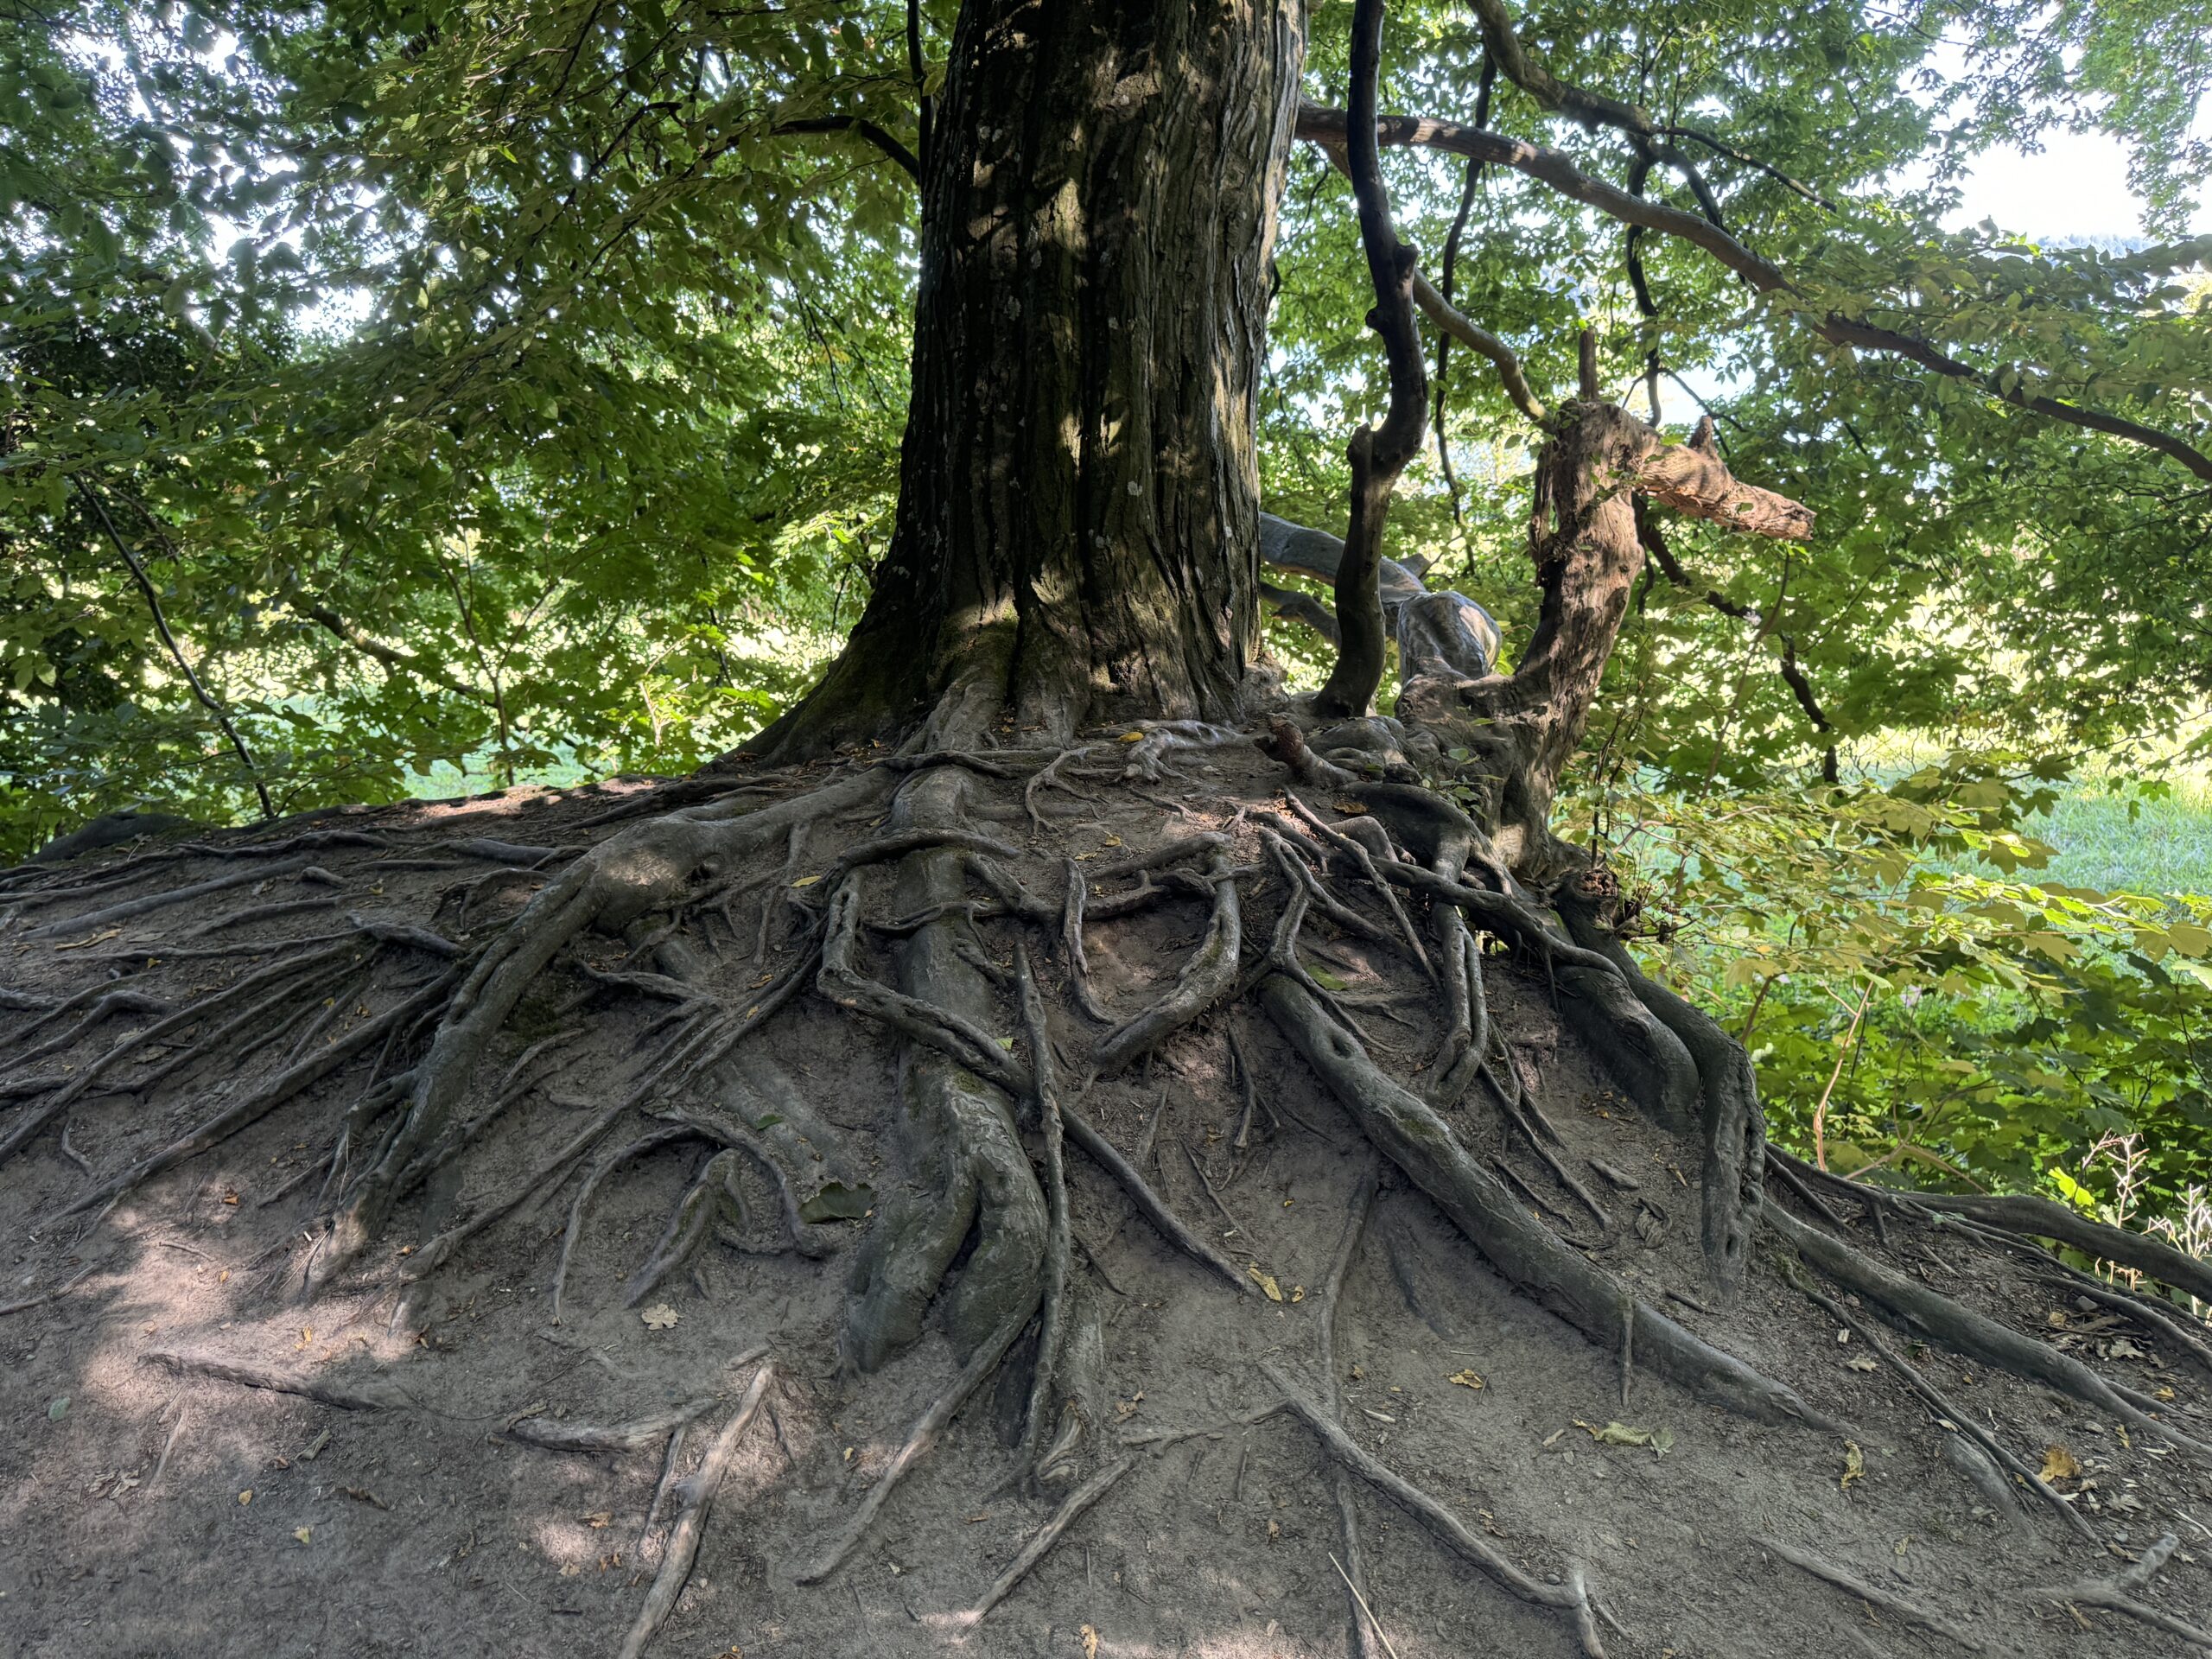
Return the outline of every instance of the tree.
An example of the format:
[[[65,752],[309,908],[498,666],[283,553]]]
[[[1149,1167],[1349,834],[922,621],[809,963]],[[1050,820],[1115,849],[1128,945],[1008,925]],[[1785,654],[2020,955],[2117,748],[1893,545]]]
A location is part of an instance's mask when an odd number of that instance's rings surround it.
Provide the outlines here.
[[[803,210],[761,148],[837,146],[871,167],[833,188],[858,219],[919,184],[918,272],[895,520],[851,639],[818,686],[740,753],[695,777],[543,810],[541,843],[418,831],[390,816],[155,849],[6,877],[16,938],[41,959],[16,1049],[0,1160],[66,1147],[73,1113],[267,1051],[179,1129],[144,1122],[56,1217],[111,1215],[200,1159],[258,1147],[280,1109],[321,1103],[312,1152],[271,1198],[301,1204],[286,1275],[313,1295],[411,1289],[492,1249],[517,1210],[580,1178],[552,1281],[556,1319],[595,1199],[639,1160],[690,1159],[626,1306],[658,1295],[715,1242],[799,1259],[849,1248],[830,1402],[913,1403],[864,1497],[796,1539],[803,1586],[842,1572],[986,1382],[1001,1377],[1014,1484],[1054,1504],[963,1622],[977,1625],[1140,1457],[1287,1414],[1332,1484],[1350,1641],[1377,1642],[1363,1490],[1599,1655],[1662,1611],[1635,1565],[1468,1526],[1465,1496],[1413,1484],[1387,1441],[1370,1446],[1338,1360],[1347,1281],[1380,1203],[1442,1220],[1499,1280],[1552,1314],[1541,1410],[1695,1405],[1788,1428],[1771,1444],[1793,1497],[1862,1546],[1871,1402],[1830,1375],[1839,1328],[1902,1381],[1917,1451],[2104,1541],[2012,1442],[2052,1396],[2189,1456],[2212,1455],[2155,1396],[2018,1327],[2033,1273],[2115,1305],[2177,1354],[2202,1351],[2169,1305],[2082,1274],[2045,1237],[2212,1300],[2212,1273],[2193,1256],[2030,1198],[1914,1195],[1854,1183],[1770,1147],[1744,1046],[1633,957],[1618,883],[1553,824],[1649,551],[1688,582],[1655,509],[1794,546],[1827,521],[1796,497],[1827,445],[1866,455],[1881,508],[2000,434],[2031,489],[2055,469],[2212,477],[2192,404],[2203,321],[2161,301],[2116,320],[2094,308],[2183,260],[2057,258],[1986,276],[2018,302],[1901,303],[1955,255],[1831,227],[1801,171],[1829,137],[1818,96],[1736,132],[1769,92],[1699,47],[1598,29],[1559,43],[1568,66],[1679,73],[1664,117],[1566,78],[1491,0],[1396,77],[1410,92],[1472,86],[1580,123],[1626,182],[1595,160],[1432,116],[1386,115],[1382,0],[1314,21],[1323,72],[1345,63],[1346,110],[1306,102],[1306,20],[1271,5],[967,1],[931,68],[928,18],[556,6],[547,15],[373,7],[259,15],[251,50],[305,160],[264,181],[320,233],[372,180],[389,243],[346,250],[372,272],[383,307],[363,345],[325,358],[276,338],[250,365],[329,427],[270,461],[208,416],[180,425],[159,398],[174,491],[268,493],[300,554],[284,602],[322,635],[431,680],[448,654],[381,642],[300,574],[324,545],[402,557],[439,521],[402,486],[428,481],[486,543],[518,538],[606,434],[548,430],[565,401],[635,394],[620,448],[660,466],[697,441],[684,385],[716,385],[761,297],[716,231],[784,265],[766,287],[804,309],[817,276],[849,290],[890,262],[786,226]],[[1348,450],[1336,673],[1294,703],[1269,681],[1260,644],[1260,433],[1279,213],[1295,142],[1351,181],[1361,282],[1387,370]],[[1432,387],[1414,317],[1487,359],[1497,416],[1536,433],[1532,613],[1509,672],[1411,674],[1388,720],[1380,573],[1396,484],[1448,413],[1448,353]],[[1539,334],[1535,367],[1460,303],[1497,296],[1503,265],[1431,283],[1399,232],[1384,151],[1418,146],[1531,179],[1590,214],[1559,233],[1618,255],[1637,322]],[[1712,353],[1758,295],[1793,395],[1810,391],[1808,453],[1750,442],[1724,458],[1713,422],[1677,442],[1655,423],[1679,322]],[[1198,1312],[1154,1334],[1217,1364],[1235,1352],[1260,1380],[1238,1395],[1113,1376],[1076,1210],[1109,1204],[1160,1242],[1147,1272]],[[121,522],[102,508],[124,467],[108,442],[47,460],[58,411],[98,375],[20,358],[19,475],[81,543],[96,524],[158,609]],[[676,1505],[624,1652],[640,1651],[689,1579],[709,1507],[779,1372],[827,1370],[810,1313],[779,1327]],[[1863,137],[1926,131],[1895,83],[1910,39],[1789,23],[1789,49],[1824,58]],[[455,881],[346,915],[335,931],[300,933],[321,891],[245,904],[157,938],[185,906],[277,879],[366,887],[426,865]],[[1274,1107],[1319,1230],[1249,1233],[1226,1194]],[[1952,1402],[1947,1382],[1876,1332],[1885,1322],[2048,1395],[2006,1393],[2004,1430]],[[2045,1598],[2141,1618],[2212,1645],[2145,1588],[2175,1547]],[[472,566],[448,617],[480,672],[448,688],[487,707],[503,753],[517,743],[498,642],[480,638]],[[689,1418],[595,1429],[521,1414],[506,1431],[571,1451],[666,1446],[672,1477]],[[1155,1065],[1184,1078],[1171,1141],[1227,1225],[1195,1224],[1156,1160]],[[1728,162],[1750,213],[1804,251],[1843,244],[1816,275],[1754,250],[1697,156]],[[1777,1539],[1780,1557],[1889,1615],[1955,1636],[1941,1613]],[[2101,342],[2079,377],[1976,360],[1996,341]],[[1955,1295],[1906,1275],[1929,1240],[1972,1252],[1993,1287]],[[1836,400],[1851,353],[1910,365],[1910,385]],[[266,1389],[298,1377],[181,1348],[167,1361]],[[865,1122],[791,1074],[827,1045]],[[1831,720],[1791,642],[1780,676],[1816,739]],[[1117,1437],[1146,1391],[1179,1389],[1184,1418]],[[550,1135],[551,1083],[575,1074],[601,1096]],[[1599,1445],[1669,1450],[1673,1430],[1610,1422]],[[914,1382],[917,1348],[941,1332],[950,1381]],[[1090,939],[1168,966],[1093,973]],[[1699,99],[1742,92],[1730,126],[1688,125]],[[723,509],[686,504],[683,538],[707,539]],[[1700,1549],[1669,1551],[1667,1580],[1713,1570]],[[98,285],[49,277],[65,314]],[[298,471],[310,458],[337,479],[327,502]]]

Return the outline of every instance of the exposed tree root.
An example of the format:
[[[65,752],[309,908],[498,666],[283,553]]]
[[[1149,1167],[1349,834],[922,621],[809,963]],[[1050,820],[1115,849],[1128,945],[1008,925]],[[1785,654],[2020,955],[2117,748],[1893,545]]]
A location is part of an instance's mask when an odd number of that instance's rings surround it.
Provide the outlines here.
[[[2212,1266],[2145,1235],[2105,1225],[2055,1202],[2033,1196],[1960,1195],[1916,1192],[1910,1195],[1910,1203],[1936,1213],[1965,1217],[1993,1229],[2024,1236],[2051,1238],[2094,1257],[2145,1273],[2162,1282],[2206,1301],[2212,1301]]]
[[[645,1418],[614,1424],[565,1421],[531,1414],[511,1420],[501,1432],[505,1439],[549,1450],[572,1452],[634,1453],[661,1445],[683,1430],[717,1403],[714,1396],[704,1396]],[[758,1353],[742,1357],[733,1363],[745,1363]]]
[[[2035,1592],[2038,1597],[2067,1604],[2098,1607],[2124,1614],[2202,1649],[2212,1649],[2212,1634],[2139,1600],[2137,1594],[2167,1562],[2179,1546],[2176,1535],[2165,1534],[2127,1568],[2107,1580],[2085,1581],[2063,1588],[2044,1590]]]
[[[1336,1326],[1341,1307],[1343,1283],[1357,1255],[1376,1194],[1376,1173],[1371,1161],[1357,1182],[1340,1243],[1319,1294],[1315,1313],[1319,1329],[1319,1370],[1323,1381],[1322,1405],[1333,1420],[1340,1412]],[[1350,1471],[1339,1463],[1332,1484],[1344,1556],[1338,1567],[1352,1601],[1349,1619],[1355,1659],[1370,1659],[1378,1643],[1387,1649],[1389,1645],[1365,1599],[1363,1588],[1366,1575]]]
[[[1042,827],[1046,796],[1156,779],[1219,728],[1160,721],[1131,745],[908,753],[756,810],[757,788],[670,811],[673,791],[601,817],[636,819],[588,850],[482,841],[402,848],[368,836],[382,871],[463,861],[543,881],[509,922],[470,947],[395,920],[359,916],[304,940],[131,946],[113,955],[134,977],[59,996],[0,992],[18,1022],[0,1099],[28,1099],[0,1140],[3,1159],[85,1102],[264,1053],[251,1089],[69,1204],[65,1217],[107,1205],[353,1066],[334,1136],[258,1202],[275,1203],[321,1179],[327,1226],[301,1263],[323,1286],[391,1231],[396,1207],[537,1092],[576,1056],[507,1033],[545,1005],[564,1020],[594,1000],[651,999],[622,1073],[544,1160],[370,1275],[421,1282],[505,1217],[565,1196],[568,1214],[550,1284],[556,1325],[595,1202],[642,1157],[681,1147],[690,1174],[621,1295],[632,1305],[678,1276],[708,1245],[821,1256],[856,1237],[838,1347],[852,1370],[870,1373],[939,1328],[958,1369],[799,1579],[815,1584],[849,1564],[890,1501],[995,1373],[1013,1486],[1058,1501],[956,1624],[972,1628],[1004,1601],[1140,1460],[1096,1444],[1103,1297],[1077,1270],[1066,1143],[1094,1160],[1165,1241],[1249,1302],[1263,1283],[1143,1172],[1158,1144],[1165,1092],[1131,1159],[1078,1109],[1098,1077],[1156,1062],[1193,1079],[1214,1063],[1192,1027],[1251,994],[1370,1143],[1355,1151],[1265,1088],[1230,1029],[1231,1084],[1203,1152],[1167,1129],[1236,1241],[1270,1188],[1302,1176],[1266,1125],[1295,1122],[1364,1166],[1318,1294],[1285,1319],[1318,1319],[1318,1388],[1260,1363],[1281,1396],[1237,1421],[1289,1412],[1328,1453],[1351,1648],[1363,1659],[1389,1650],[1369,1605],[1356,1479],[1390,1499],[1513,1597],[1571,1618],[1585,1652],[1601,1655],[1601,1612],[1573,1561],[1544,1583],[1353,1440],[1342,1421],[1337,1321],[1375,1198],[1379,1150],[1510,1283],[1618,1360],[1620,1395],[1654,1375],[1745,1416],[1847,1432],[1796,1393],[1680,1326],[1576,1246],[1586,1213],[1614,1243],[1622,1206],[1654,1249],[1641,1184],[1547,1115],[1536,1078],[1493,1021],[1485,952],[1510,949],[1551,981],[1559,1009],[1653,1121],[1702,1137],[1705,1262],[1724,1294],[1741,1282],[1753,1213],[1822,1274],[1927,1336],[2204,1454],[2152,1401],[1867,1259],[1850,1244],[1860,1219],[2015,1248],[2212,1370],[2212,1345],[2150,1302],[2069,1271],[2028,1240],[2053,1237],[2212,1299],[2212,1271],[2157,1244],[2033,1205],[1890,1194],[1769,1155],[1748,1061],[1719,1027],[1641,973],[1580,896],[1532,893],[1464,812],[1414,785],[1357,777],[1327,755],[1402,773],[1402,734],[1346,729],[1294,766],[1364,812],[1336,823],[1292,795],[1290,817],[1244,799],[1222,830],[1173,836],[1111,864],[1037,859],[976,827],[1024,811]],[[640,1548],[675,1509],[659,1570],[622,1651],[633,1659],[669,1617],[694,1566],[710,1503],[773,1382],[764,1364],[688,1481],[677,1472],[702,1437],[709,1398],[623,1423],[512,1420],[504,1437],[556,1452],[658,1455]],[[748,1039],[808,992],[887,1033],[896,1064],[895,1147],[848,1141]],[[2023,1459],[1790,1262],[1798,1288],[1893,1370],[1948,1432],[1944,1453],[2018,1520],[2011,1482],[2025,1486],[2086,1538],[2088,1522]],[[1192,900],[1206,908],[1205,934],[1164,995],[1119,1021],[1090,977],[1085,930]],[[149,854],[104,874],[17,885],[12,900],[98,908],[39,917],[33,938],[75,937],[170,902],[136,887],[167,861]],[[412,1406],[407,1396],[179,1350],[146,1356],[173,1369],[359,1409]],[[2212,1640],[2139,1601],[2160,1550],[2139,1574],[2041,1595],[2118,1611],[2203,1646]],[[331,880],[298,836],[289,849],[176,891],[195,903],[270,878]],[[1822,1561],[1770,1543],[1782,1559],[1963,1646],[1974,1638]],[[1386,1071],[1358,1014],[1414,1029],[1424,1052],[1421,1094]],[[338,904],[323,894],[247,906],[181,936],[201,941]],[[242,963],[219,989],[154,995],[162,963]],[[807,855],[818,826],[873,816],[860,841]],[[1802,1223],[1761,1188],[1767,1171],[1834,1232]],[[1268,949],[1243,960],[1250,906],[1274,918]],[[1333,992],[1303,957],[1335,959],[1359,984]],[[1172,1444],[1219,1427],[1124,1436],[1122,1446]],[[92,1048],[77,1069],[29,1078],[24,1067]],[[1434,1027],[1383,1005],[1434,995]],[[525,1145],[545,1118],[501,1131]],[[1048,1006],[1060,968],[1071,1006]],[[1682,1285],[1664,1294],[1712,1313]]]
[[[1160,1001],[1109,1032],[1098,1044],[1093,1064],[1101,1075],[1118,1071],[1154,1049],[1175,1033],[1192,1022],[1226,995],[1236,982],[1241,947],[1241,916],[1236,882],[1226,851],[1217,849],[1211,854],[1208,874],[1213,887],[1214,906],[1207,932],[1179,973],[1176,984]]]
[[[1757,1540],[1762,1547],[1796,1567],[1911,1624],[1942,1637],[1974,1653],[1986,1650],[1980,1639],[1906,1599],[1876,1586],[1816,1555],[1768,1537]]]
[[[955,1380],[916,1422],[904,1443],[861,1501],[849,1523],[836,1541],[796,1576],[802,1585],[818,1582],[832,1574],[849,1559],[904,1476],[927,1453],[964,1403],[988,1377],[1029,1319],[1029,1310],[1024,1309],[1019,1319],[1011,1319],[988,1341],[978,1348]]]
[[[974,1606],[960,1615],[956,1622],[963,1629],[979,1623],[1018,1586],[1026,1574],[1051,1550],[1071,1523],[1108,1494],[1135,1465],[1135,1457],[1125,1455],[1103,1465],[1065,1498],[1051,1517],[1037,1530]]]
[[[1907,1384],[1929,1408],[1935,1421],[1971,1439],[1996,1468],[2018,1478],[2065,1521],[2086,1542],[2097,1546],[2095,1535],[2075,1509],[2045,1481],[2035,1466],[2005,1446],[1992,1432],[1976,1421],[1971,1414],[1958,1408],[1845,1306],[1800,1276],[1793,1275],[1801,1291],[1863,1342]]]
[[[378,1378],[345,1387],[313,1376],[294,1373],[192,1350],[150,1350],[139,1356],[143,1363],[158,1364],[182,1375],[206,1376],[251,1389],[290,1394],[346,1410],[403,1409],[416,1407],[416,1401],[396,1385]]]
[[[744,1434],[757,1413],[774,1376],[773,1364],[762,1363],[740,1404],[710,1444],[697,1471],[683,1484],[679,1510],[656,1578],[620,1652],[620,1659],[637,1659],[675,1605],[690,1575],[716,1494]]]
[[[1067,1135],[1117,1182],[1161,1237],[1209,1269],[1241,1294],[1251,1285],[1243,1273],[1179,1219],[1111,1141],[1070,1107],[1063,1107],[1062,1115]]]
[[[1072,1446],[1062,1427],[1080,1429],[1080,1407],[1062,1384],[1069,1340],[1068,1307],[1072,1263],[1071,1230],[1065,1172],[1065,1136],[1053,1055],[1043,998],[1038,987],[1026,944],[1017,939],[1015,956],[1020,1014],[1034,1082],[1034,1099],[1044,1154],[1044,1190],[1047,1210],[1036,1353],[1025,1417],[1024,1466],[1030,1478],[1038,1483],[1072,1467]],[[975,1611],[976,1619],[988,1610],[988,1602]]]
[[[1882,1306],[1924,1336],[2018,1376],[2043,1383],[2143,1430],[2158,1434],[2202,1459],[2212,1460],[2212,1448],[2149,1414],[2080,1362],[1890,1270],[1825,1233],[1800,1222],[1769,1199],[1763,1211],[1766,1223],[1825,1276]]]
[[[1529,1217],[1493,1177],[1466,1154],[1441,1117],[1377,1067],[1347,1034],[1325,1020],[1305,989],[1277,974],[1261,986],[1260,997],[1271,1016],[1377,1147],[1433,1199],[1501,1274],[1593,1340],[1610,1349],[1618,1342],[1624,1293],[1617,1281]],[[1707,1397],[1756,1418],[1795,1421],[1838,1433],[1843,1427],[1784,1387],[1704,1342],[1640,1300],[1635,1304],[1636,1348],[1649,1368]]]
[[[1597,1618],[1579,1562],[1567,1562],[1561,1585],[1545,1584],[1529,1577],[1498,1551],[1483,1541],[1445,1506],[1380,1463],[1349,1437],[1332,1414],[1324,1411],[1271,1364],[1262,1364],[1262,1372],[1282,1394],[1285,1406],[1307,1426],[1332,1459],[1391,1499],[1459,1554],[1511,1594],[1530,1604],[1567,1612],[1573,1619],[1583,1651],[1592,1659],[1604,1659],[1604,1649],[1597,1627]]]

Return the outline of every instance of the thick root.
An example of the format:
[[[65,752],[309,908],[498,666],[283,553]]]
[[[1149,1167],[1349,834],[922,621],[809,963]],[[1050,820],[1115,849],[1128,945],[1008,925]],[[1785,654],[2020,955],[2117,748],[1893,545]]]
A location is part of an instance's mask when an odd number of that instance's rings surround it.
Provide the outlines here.
[[[1261,1000],[1274,1020],[1376,1146],[1441,1208],[1498,1272],[1593,1340],[1611,1349],[1619,1342],[1624,1306],[1633,1303],[1635,1348],[1647,1367],[1719,1403],[1758,1419],[1796,1421],[1840,1433],[1843,1426],[1813,1408],[1796,1393],[1708,1344],[1644,1303],[1632,1301],[1618,1281],[1530,1218],[1500,1183],[1465,1152],[1443,1119],[1375,1065],[1348,1034],[1327,1020],[1305,989],[1277,974],[1261,986]]]
[[[1890,1270],[1828,1235],[1798,1220],[1770,1199],[1762,1211],[1765,1223],[1827,1278],[1878,1304],[1925,1337],[2016,1376],[2043,1383],[2146,1432],[2159,1435],[2202,1459],[2212,1460],[2212,1446],[2180,1433],[2171,1423],[2154,1419],[2080,1362]]]

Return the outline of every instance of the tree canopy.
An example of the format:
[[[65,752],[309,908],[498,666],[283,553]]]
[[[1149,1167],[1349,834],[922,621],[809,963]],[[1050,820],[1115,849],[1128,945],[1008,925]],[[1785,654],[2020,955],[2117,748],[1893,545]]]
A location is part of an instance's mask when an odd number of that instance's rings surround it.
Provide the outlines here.
[[[1400,232],[1420,250],[1434,425],[1390,512],[1388,550],[1421,558],[1526,638],[1528,473],[1546,412],[1573,391],[1587,329],[1603,387],[1681,432],[1705,412],[1732,467],[1815,511],[1809,545],[1653,524],[1653,558],[1572,785],[1571,809],[1644,880],[1654,951],[1735,999],[1783,1120],[1831,1109],[1867,1143],[2018,1176],[2107,1135],[2205,1122],[2203,906],[2037,886],[2026,817],[2086,754],[2172,753],[2212,696],[2212,238],[2183,237],[2206,179],[2204,22],[2177,4],[1501,4],[1395,6],[1381,57],[1386,123],[1382,161]],[[955,8],[466,0],[254,4],[0,3],[0,532],[9,556],[0,613],[0,843],[14,855],[102,810],[150,804],[216,818],[416,793],[438,763],[499,781],[689,766],[728,748],[801,692],[862,604],[893,512],[916,269],[915,177]],[[1302,142],[1284,194],[1259,443],[1267,506],[1301,523],[1344,529],[1346,437],[1387,395],[1352,198],[1325,142]],[[2125,146],[2158,244],[2058,246],[1947,218],[1977,149],[2073,127]],[[1326,141],[1345,92],[1348,4],[1311,9],[1301,137]],[[1917,1127],[1886,1122],[1881,1078],[1957,1065]],[[1325,648],[1284,621],[1274,649],[1310,683]],[[1908,741],[1952,758],[1901,764]]]

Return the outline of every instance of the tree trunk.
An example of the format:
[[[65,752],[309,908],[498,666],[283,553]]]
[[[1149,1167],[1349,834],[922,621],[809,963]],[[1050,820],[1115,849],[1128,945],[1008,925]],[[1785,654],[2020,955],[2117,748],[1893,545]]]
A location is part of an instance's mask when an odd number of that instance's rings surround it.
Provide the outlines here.
[[[1302,10],[1291,0],[1222,0],[1159,7],[1141,0],[969,1],[959,16],[926,168],[912,395],[897,525],[861,624],[818,689],[752,747],[782,756],[905,733],[927,716],[932,741],[962,741],[1008,715],[1024,733],[1058,737],[1087,722],[1122,717],[1233,715],[1259,639],[1255,411],[1278,202],[1303,57]]]

